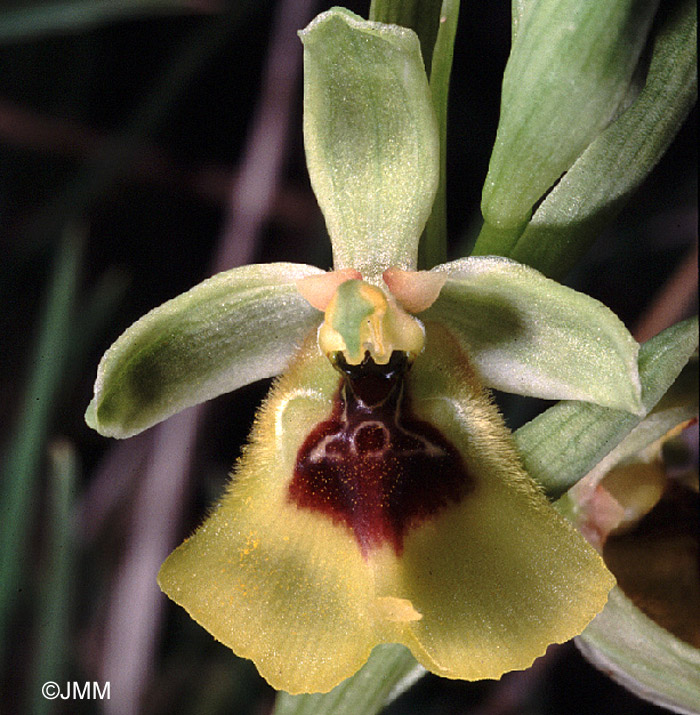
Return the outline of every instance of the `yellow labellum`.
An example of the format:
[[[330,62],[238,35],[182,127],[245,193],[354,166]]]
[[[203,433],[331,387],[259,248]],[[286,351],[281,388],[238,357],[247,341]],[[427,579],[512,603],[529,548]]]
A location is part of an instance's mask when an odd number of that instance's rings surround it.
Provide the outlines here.
[[[299,456],[319,426],[322,446],[330,419],[344,420],[339,391],[343,381],[310,336],[286,374],[277,381],[259,413],[251,439],[226,493],[199,530],[169,557],[159,573],[160,587],[217,638],[241,656],[250,658],[273,687],[293,693],[327,691],[362,667],[373,647],[382,642],[403,642],[426,668],[445,677],[467,679],[497,678],[509,670],[526,668],[551,645],[579,634],[604,605],[614,580],[598,555],[553,508],[521,468],[507,431],[456,340],[441,326],[427,324],[425,349],[416,359],[405,380],[404,424],[395,434],[406,435],[419,424],[427,424],[458,452],[471,486],[458,498],[446,497],[433,511],[414,505],[394,515],[396,492],[384,491],[389,504],[371,502],[373,491],[353,465],[342,465],[355,481],[342,482],[353,490],[341,513],[330,508],[340,497],[331,477],[304,501],[290,496],[299,474]],[[443,490],[441,470],[430,469],[419,475],[420,482],[407,484],[399,473],[397,483],[424,491],[426,498]],[[359,513],[371,506],[402,536],[393,540]]]

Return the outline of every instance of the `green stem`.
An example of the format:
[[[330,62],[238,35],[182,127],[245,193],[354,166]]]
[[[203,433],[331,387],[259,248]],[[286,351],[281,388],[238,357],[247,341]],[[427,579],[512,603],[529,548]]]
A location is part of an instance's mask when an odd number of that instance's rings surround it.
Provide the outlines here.
[[[440,138],[440,166],[439,183],[432,211],[424,231],[419,248],[419,265],[423,268],[428,269],[447,261],[447,222],[446,197],[447,119],[449,85],[453,58],[454,42],[456,33],[460,4],[459,0],[443,0],[440,15],[440,24],[433,52],[430,77],[430,85]]]

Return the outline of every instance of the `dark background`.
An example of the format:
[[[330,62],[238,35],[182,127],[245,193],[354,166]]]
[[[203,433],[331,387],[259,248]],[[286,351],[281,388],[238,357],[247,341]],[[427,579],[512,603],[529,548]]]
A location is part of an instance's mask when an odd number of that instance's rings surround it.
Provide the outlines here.
[[[125,696],[107,663],[114,661],[114,599],[142,548],[134,529],[144,498],[139,481],[156,437],[146,437],[131,466],[125,449],[89,430],[83,421],[99,357],[117,336],[144,312],[199,282],[217,267],[232,267],[231,255],[248,262],[292,260],[330,267],[330,249],[306,173],[301,132],[301,43],[291,35],[330,3],[299,2],[286,21],[281,1],[200,2],[209,11],[132,19],[70,33],[21,40],[0,46],[0,356],[0,440],[4,450],[19,416],[39,320],[59,240],[66,225],[77,225],[84,236],[84,253],[71,336],[86,346],[67,367],[51,416],[49,439],[67,438],[81,463],[74,503],[75,565],[71,588],[70,634],[60,682],[112,679],[111,713],[130,712],[128,703],[141,698],[143,713],[266,713],[274,696],[249,663],[239,660],[164,598],[149,617],[148,661]],[[690,255],[697,238],[695,113],[691,114],[666,156],[567,282],[608,304],[632,330],[641,327],[661,289]],[[510,2],[462,4],[452,79],[448,147],[448,207],[451,257],[463,256],[480,225],[479,198],[497,125],[501,77],[509,49]],[[569,643],[554,649],[529,672],[506,675],[500,683],[455,683],[429,675],[391,706],[390,713],[659,713],[592,669]],[[213,401],[201,414],[197,439],[186,451],[192,467],[178,487],[177,506],[163,524],[172,548],[197,525],[221,489],[268,385],[259,383]],[[38,629],[33,608],[45,568],[46,475],[42,472],[38,494],[27,514],[27,566],[10,635],[10,656],[1,679],[2,712],[25,712]],[[269,183],[269,199],[242,203],[234,188],[250,177],[250,155],[261,147],[278,158],[279,176]],[[514,427],[537,408],[503,400],[506,417]],[[105,297],[105,308],[96,324],[82,321],[97,296]],[[281,52],[281,67],[299,72],[265,75],[272,52]],[[135,589],[130,606],[135,623],[144,604]],[[73,704],[64,712],[97,712],[98,704]],[[349,8],[366,16],[369,2],[352,2]],[[679,299],[694,304],[696,294],[686,285]],[[131,659],[127,637],[117,658]],[[155,570],[146,576],[155,590]]]

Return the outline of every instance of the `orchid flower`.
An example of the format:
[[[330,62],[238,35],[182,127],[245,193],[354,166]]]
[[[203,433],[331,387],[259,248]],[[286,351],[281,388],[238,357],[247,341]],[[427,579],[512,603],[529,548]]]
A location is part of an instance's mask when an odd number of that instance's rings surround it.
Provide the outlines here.
[[[552,506],[524,467],[486,387],[542,398],[585,401],[642,415],[636,343],[615,315],[602,304],[510,259],[480,255],[417,271],[418,242],[431,210],[438,181],[439,139],[418,41],[411,30],[364,20],[336,8],[317,17],[302,33],[305,67],[304,131],[309,174],[333,244],[333,271],[292,263],[243,266],[217,275],[143,316],[116,341],[102,359],[86,421],[103,435],[126,438],[187,407],[263,378],[279,375],[258,414],[250,439],[228,488],[200,528],[166,559],[158,578],[163,591],[233,652],[252,661],[273,687],[293,693],[327,691],[359,669],[377,644],[402,642],[425,668],[444,677],[477,680],[528,667],[551,644],[577,636],[602,609],[615,582],[598,554]]]

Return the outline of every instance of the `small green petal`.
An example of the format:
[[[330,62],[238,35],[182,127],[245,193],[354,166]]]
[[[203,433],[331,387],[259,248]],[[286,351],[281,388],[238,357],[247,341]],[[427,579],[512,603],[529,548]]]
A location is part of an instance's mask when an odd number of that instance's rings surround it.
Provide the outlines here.
[[[487,385],[508,392],[549,399],[581,400],[638,414],[642,412],[640,384],[637,363],[638,345],[618,318],[601,303],[545,277],[533,269],[504,258],[492,257],[472,257],[441,265],[433,270],[448,273],[448,278],[436,303],[420,317],[442,322],[456,332],[464,342],[470,357]]]
[[[524,226],[535,203],[559,178],[614,117],[625,97],[659,1],[641,2],[634,0],[542,0],[535,3],[516,2],[517,20],[513,45],[504,76],[499,126],[482,197],[482,212],[487,223],[501,230]]]
[[[101,434],[122,438],[131,436],[183,409],[252,382],[281,372],[306,333],[321,322],[322,314],[307,303],[296,290],[295,281],[310,275],[322,273],[320,269],[300,264],[278,263],[246,266],[218,274],[148,313],[127,330],[104,355],[98,367],[94,398],[86,411],[86,422]]]
[[[366,21],[340,7],[319,15],[301,34],[304,45],[304,133],[309,175],[331,237],[335,269],[355,268],[365,276],[377,276],[392,265],[407,269],[415,269],[420,236],[431,210],[439,175],[439,138],[417,35],[405,28]]]

